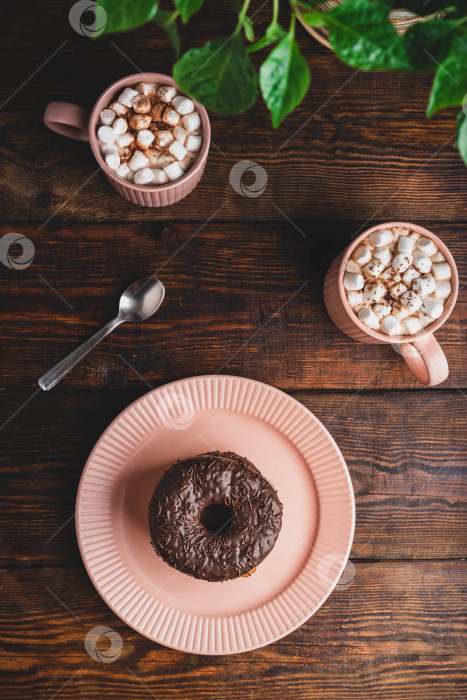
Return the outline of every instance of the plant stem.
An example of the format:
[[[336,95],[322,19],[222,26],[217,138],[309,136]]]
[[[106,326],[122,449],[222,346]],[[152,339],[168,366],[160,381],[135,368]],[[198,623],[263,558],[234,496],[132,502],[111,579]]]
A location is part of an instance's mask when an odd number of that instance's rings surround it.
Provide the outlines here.
[[[279,6],[279,0],[273,0],[273,13],[271,25],[277,25]]]
[[[245,19],[251,0],[244,0],[243,4],[238,16],[238,20],[236,30],[237,32],[242,27],[245,20]]]

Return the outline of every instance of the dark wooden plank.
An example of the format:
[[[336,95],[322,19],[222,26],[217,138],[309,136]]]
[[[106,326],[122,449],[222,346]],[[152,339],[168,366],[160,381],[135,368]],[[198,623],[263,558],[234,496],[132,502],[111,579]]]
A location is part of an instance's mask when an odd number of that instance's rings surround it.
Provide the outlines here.
[[[195,193],[181,203],[161,210],[146,209],[130,204],[116,195],[100,172],[88,182],[96,167],[88,146],[48,132],[42,123],[43,109],[51,99],[70,100],[91,106],[104,88],[114,80],[139,68],[171,73],[175,55],[161,31],[151,27],[90,41],[77,35],[68,24],[68,8],[55,1],[24,11],[25,27],[18,25],[16,13],[7,13],[3,59],[10,66],[2,86],[1,101],[9,100],[1,112],[2,138],[0,152],[10,164],[0,176],[0,204],[5,220],[45,220],[50,216],[83,221],[205,220],[223,203],[218,219],[281,219],[280,209],[293,219],[351,219],[361,223],[369,219],[421,219],[435,221],[464,218],[467,190],[466,170],[453,144],[455,136],[455,110],[445,110],[428,122],[424,117],[432,76],[356,72],[342,63],[310,37],[300,26],[297,30],[299,45],[312,70],[312,86],[300,107],[276,130],[271,128],[269,115],[261,98],[248,113],[231,117],[212,115],[213,145],[205,174]],[[202,10],[183,35],[184,48],[230,33],[233,18],[228,0]],[[234,164],[245,159],[256,161],[268,171],[268,185],[262,196],[252,199],[241,197],[229,185],[229,173]],[[271,11],[268,5],[256,16],[258,34],[266,25]],[[65,41],[63,48],[14,94],[36,69]],[[263,54],[253,57],[257,63],[263,60]]]
[[[254,224],[222,224],[213,220],[201,228],[195,223],[162,227],[158,224],[49,227],[40,231],[32,226],[3,225],[0,233],[16,230],[32,238],[37,250],[33,265],[23,271],[0,269],[4,282],[0,342],[10,349],[4,358],[2,390],[10,390],[5,417],[32,393],[40,375],[115,315],[120,294],[130,281],[158,272],[167,289],[167,298],[157,315],[139,326],[122,326],[87,358],[65,379],[62,386],[106,388],[141,385],[140,374],[152,386],[190,375],[222,372],[248,376],[288,389],[326,388],[330,389],[421,388],[392,347],[364,345],[351,340],[335,328],[325,312],[322,296],[324,270],[334,255],[344,247],[355,230],[350,224],[324,222],[303,225],[304,237],[287,222]],[[466,317],[465,287],[453,314],[437,335],[452,369],[446,388],[465,387],[466,349],[462,324]],[[463,286],[467,281],[464,250],[464,227],[459,223],[433,226],[450,247],[457,261]],[[20,397],[10,393],[20,386],[25,388]]]
[[[466,458],[466,411],[464,398],[459,392],[425,391],[346,394],[301,393],[296,395],[327,427],[341,449],[349,467],[356,496],[357,510],[356,530],[351,556],[357,559],[445,559],[467,557]],[[0,432],[2,484],[0,495],[0,510],[3,514],[0,530],[0,563],[6,566],[80,564],[74,529],[74,503],[82,468],[95,442],[110,421],[126,406],[147,389],[143,384],[138,390],[102,393],[59,391],[39,394]]]
[[[2,698],[49,697],[60,689],[60,697],[127,697],[190,698],[202,700],[218,696],[245,700],[256,696],[259,686],[264,698],[291,697],[302,699],[327,698],[358,699],[368,697],[402,698],[409,694],[415,698],[454,698],[467,689],[463,672],[466,648],[462,646],[465,620],[465,569],[461,562],[374,563],[357,563],[354,581],[349,587],[337,589],[310,621],[284,639],[259,651],[227,657],[205,657],[183,654],[157,645],[135,633],[115,616],[95,592],[83,569],[75,570],[48,568],[2,572],[3,589],[0,604],[0,662],[3,668]],[[88,656],[84,648],[84,639],[88,631],[98,625],[108,626],[120,634],[123,642],[122,654],[111,664],[100,664]]]

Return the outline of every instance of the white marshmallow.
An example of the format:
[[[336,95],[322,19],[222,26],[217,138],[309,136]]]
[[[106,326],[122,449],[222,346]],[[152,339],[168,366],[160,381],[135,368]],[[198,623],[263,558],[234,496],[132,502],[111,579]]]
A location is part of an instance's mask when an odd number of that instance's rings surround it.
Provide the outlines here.
[[[394,237],[394,241],[396,241],[402,236],[407,237],[409,232],[405,229],[400,227],[393,227],[392,232]]]
[[[353,256],[354,260],[361,266],[366,264],[372,259],[372,254],[369,248],[365,245],[361,245],[354,251]]]
[[[372,244],[376,247],[380,247],[389,245],[393,240],[393,235],[392,231],[388,230],[380,230],[372,232],[369,237]]]
[[[417,333],[422,330],[422,326],[418,318],[413,316],[409,316],[409,317],[402,321],[402,326],[405,332],[404,334],[413,335]]]
[[[379,329],[379,320],[375,313],[370,309],[365,307],[359,310],[358,315],[359,320],[367,326],[375,330]]]
[[[136,184],[141,185],[147,184],[153,181],[153,171],[149,168],[144,168],[135,172],[133,180]]]
[[[111,104],[109,108],[112,109],[117,116],[127,116],[129,113],[129,108],[124,105],[118,101],[116,101]]]
[[[151,123],[151,116],[148,114],[138,113],[134,113],[132,117],[130,118],[129,123],[130,128],[136,130],[148,129]]]
[[[378,280],[374,282],[369,282],[365,285],[363,293],[364,300],[370,302],[379,302],[384,296],[387,290],[386,286],[382,282]]]
[[[420,273],[417,269],[412,266],[411,266],[403,273],[402,278],[403,282],[407,285],[409,285],[415,280],[420,277]]]
[[[108,147],[110,148],[105,149],[104,158],[106,165],[110,168],[115,171],[119,168],[120,164],[120,156],[117,149],[113,147]]]
[[[436,299],[441,300],[447,299],[451,293],[451,284],[449,280],[444,280],[446,281],[441,281],[436,283],[435,296]]]
[[[422,273],[426,273],[430,271],[432,264],[431,259],[420,251],[415,249],[413,256],[413,265]]]
[[[379,276],[385,267],[383,263],[376,259],[372,259],[368,264],[363,267],[363,271],[365,275],[370,278],[375,278]]]
[[[164,167],[165,172],[171,181],[179,179],[184,173],[179,163],[176,161]]]
[[[188,134],[188,133],[184,128],[179,125],[178,125],[176,126],[175,126],[172,133],[175,139],[175,140],[179,141],[183,145]]]
[[[347,299],[351,307],[354,308],[358,306],[361,306],[363,302],[363,295],[362,291],[358,290],[359,291],[352,291],[348,292],[347,297]]]
[[[202,143],[203,138],[199,135],[189,134],[185,142],[185,146],[188,151],[196,152],[200,150]],[[192,115],[187,115],[190,116]]]
[[[406,236],[401,236],[398,240],[397,248],[399,253],[405,253],[412,254],[414,246],[414,240]]]
[[[116,142],[118,147],[122,149],[127,148],[130,144],[134,142],[134,138],[132,134],[128,132],[125,133],[118,136],[117,137]]]
[[[385,281],[391,284],[394,284],[401,281],[401,277],[399,273],[398,273],[389,265],[387,268],[383,270],[379,276],[381,280]]]
[[[360,273],[360,267],[356,261],[351,259],[347,262],[345,269],[346,273],[347,272],[358,274]]]
[[[161,168],[157,168],[152,170],[153,178],[153,184],[164,184],[170,181],[164,170],[160,169]]]
[[[398,253],[393,259],[391,264],[394,270],[401,274],[409,268],[413,261],[412,255],[409,253]]]
[[[438,319],[442,314],[444,310],[444,307],[442,303],[428,296],[423,302],[422,307],[422,311],[433,319]]]
[[[138,93],[139,93],[148,97],[151,97],[155,95],[156,91],[156,86],[153,84],[143,82],[139,82],[135,87]]]
[[[409,235],[410,238],[415,241],[419,239],[417,238],[420,238],[420,234],[416,232],[411,232]]]
[[[402,329],[400,324],[397,318],[392,315],[389,315],[381,320],[381,331],[388,335],[401,335]]]
[[[186,130],[190,132],[200,128],[201,122],[200,116],[198,112],[193,112],[184,116],[183,117],[183,124]]]
[[[393,304],[392,311],[392,315],[400,322],[409,316],[409,312],[407,308],[398,302],[397,302]]]
[[[159,157],[158,161],[157,162],[158,168],[163,168],[168,165],[174,162],[175,160],[174,156],[170,154],[167,152],[163,152]]]
[[[148,159],[148,167],[154,168],[158,163],[160,158],[161,152],[153,149],[148,149],[144,151],[145,154]]]
[[[380,319],[384,318],[390,314],[392,309],[391,304],[387,301],[383,299],[380,302],[373,305],[372,309],[376,316]]]
[[[128,86],[118,98],[118,102],[129,108],[131,107],[133,99],[138,95],[138,92],[129,87]]]
[[[402,282],[398,282],[395,284],[389,286],[390,293],[393,298],[398,298],[407,291],[407,289],[406,285]]]
[[[410,290],[401,295],[400,300],[401,303],[408,308],[409,312],[412,314],[419,310],[422,304],[422,299],[414,292]]]
[[[161,86],[156,90],[156,94],[160,101],[167,103],[171,101],[176,95],[176,89],[172,86]]]
[[[424,237],[420,237],[417,241],[416,245],[419,250],[425,255],[430,257],[435,254],[438,250],[438,248],[434,242],[429,238]]]
[[[445,261],[445,258],[441,251],[439,251],[432,256],[432,262],[441,262]]]
[[[182,95],[178,95],[172,99],[172,104],[178,113],[183,116],[193,112],[194,110],[194,104],[192,100]]]
[[[436,281],[442,281],[451,279],[451,268],[447,262],[437,263],[433,264],[433,275]]]
[[[110,126],[114,121],[116,116],[115,112],[111,109],[109,108],[105,108],[107,109],[103,109],[100,113],[100,124]]]
[[[428,326],[432,323],[433,323],[433,319],[424,313],[420,311],[417,316],[422,328],[426,328]]]
[[[127,179],[131,180],[133,176],[133,173],[127,163],[121,163],[121,164],[116,171],[116,174],[125,179]]]
[[[150,160],[140,151],[136,150],[133,155],[129,161],[129,166],[133,171],[137,171],[141,169],[146,167]]]
[[[163,148],[167,147],[172,143],[174,139],[170,130],[164,130],[160,131],[157,131],[155,135],[155,140],[158,145]]]
[[[343,283],[346,290],[351,291],[355,291],[363,289],[364,285],[364,279],[361,274],[345,273],[343,279]]]
[[[105,125],[98,128],[97,135],[99,140],[103,142],[104,144],[108,144],[112,143],[115,139],[115,134],[113,128],[110,126]]]
[[[167,108],[164,113],[163,116],[163,121],[171,126],[175,126],[179,123],[180,119],[180,116],[176,110]]]
[[[423,297],[427,296],[435,291],[436,287],[436,283],[432,275],[429,273],[415,280],[412,286],[413,291]]]
[[[138,145],[143,146],[141,147],[147,148],[154,140],[155,136],[151,131],[147,129],[139,130],[136,140]]]
[[[186,149],[180,142],[175,140],[170,145],[168,149],[169,153],[171,153],[178,161],[182,161],[185,157],[187,153]]]
[[[113,122],[112,127],[116,135],[120,135],[124,134],[127,130],[128,126],[126,119],[123,118],[123,117],[119,117]]]
[[[192,164],[193,163],[193,159],[187,154],[180,163],[181,166],[185,173],[187,171]]]
[[[380,248],[376,248],[373,252],[373,257],[381,261],[385,266],[389,265],[392,256],[389,247],[382,247]]]

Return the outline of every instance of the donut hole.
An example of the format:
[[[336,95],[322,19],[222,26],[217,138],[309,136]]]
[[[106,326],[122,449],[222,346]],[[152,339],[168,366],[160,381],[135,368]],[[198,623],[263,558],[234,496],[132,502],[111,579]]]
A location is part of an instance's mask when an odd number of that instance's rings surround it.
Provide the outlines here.
[[[232,523],[234,513],[232,508],[220,503],[216,503],[205,506],[202,510],[200,516],[200,522],[205,528],[213,534],[219,534],[227,532]]]

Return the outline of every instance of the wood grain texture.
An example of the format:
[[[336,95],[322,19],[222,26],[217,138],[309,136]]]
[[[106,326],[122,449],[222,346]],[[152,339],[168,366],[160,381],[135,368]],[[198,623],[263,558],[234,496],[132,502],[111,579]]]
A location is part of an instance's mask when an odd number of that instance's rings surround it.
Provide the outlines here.
[[[295,396],[325,424],[340,447],[349,467],[357,503],[357,522],[351,556],[361,559],[447,559],[467,557],[467,522],[465,465],[467,448],[465,441],[466,409],[464,397],[458,392],[404,392],[344,394],[300,393]],[[2,447],[0,461],[3,488],[0,493],[0,512],[4,513],[0,529],[0,565],[79,565],[80,559],[74,529],[74,502],[81,472],[93,445],[109,422],[125,407],[147,389],[142,383],[138,390],[102,393],[59,391],[38,394],[0,433]],[[432,416],[443,416],[442,421],[434,421]]]
[[[261,97],[248,113],[229,117],[211,114],[213,142],[205,174],[196,191],[179,204],[160,210],[140,208],[121,199],[97,170],[89,146],[49,132],[41,121],[45,107],[50,100],[76,101],[90,108],[104,89],[115,80],[138,69],[171,73],[175,56],[161,30],[151,27],[90,41],[74,32],[68,21],[68,8],[54,0],[45,6],[23,0],[25,25],[18,36],[17,14],[4,11],[5,41],[0,54],[9,67],[1,88],[0,103],[8,100],[0,115],[2,134],[0,153],[10,165],[0,174],[0,205],[5,219],[46,221],[52,214],[61,220],[100,221],[205,220],[223,203],[218,220],[279,220],[283,217],[277,207],[293,219],[349,219],[360,222],[396,219],[443,221],[457,219],[467,203],[467,172],[454,146],[456,110],[445,110],[427,122],[425,112],[432,76],[354,72],[297,27],[298,44],[312,71],[312,85],[301,106],[275,131]],[[201,11],[182,35],[184,49],[232,32],[234,19],[230,3],[225,0]],[[230,169],[240,160],[254,160],[266,169],[269,184],[262,196],[251,199],[238,195],[229,184]],[[254,19],[258,36],[267,26],[271,10],[268,3]],[[16,90],[62,45],[61,49],[15,94]],[[267,53],[254,55],[257,67]],[[287,8],[283,10],[284,25],[288,24]]]
[[[83,570],[46,568],[2,572],[3,589],[0,604],[0,662],[3,668],[2,698],[31,697],[48,698],[60,690],[59,697],[117,697],[203,700],[226,697],[242,700],[256,697],[259,686],[263,698],[333,699],[398,698],[409,695],[420,700],[454,698],[467,690],[462,664],[466,613],[464,602],[466,583],[461,562],[423,562],[365,563],[357,562],[352,584],[337,589],[310,621],[284,639],[261,650],[228,657],[205,657],[183,654],[149,642],[122,623],[101,601]],[[84,648],[84,639],[88,631],[98,625],[110,627],[121,635],[123,643],[122,653],[113,664],[104,664],[90,658]],[[98,648],[105,650],[105,641]]]
[[[33,392],[39,376],[116,314],[120,294],[130,281],[156,273],[166,286],[167,297],[157,315],[140,325],[123,325],[65,378],[63,385],[79,389],[93,387],[101,389],[140,385],[142,376],[150,387],[186,376],[221,372],[248,376],[287,389],[323,389],[420,388],[400,356],[389,347],[356,343],[336,329],[325,312],[322,295],[324,273],[331,259],[348,243],[355,229],[346,222],[303,224],[302,234],[286,221],[274,223],[223,223],[212,221],[202,227],[196,224],[84,225],[57,227],[52,225],[39,231],[32,226],[3,225],[0,232],[17,231],[31,237],[37,249],[33,264],[23,271],[0,269],[4,282],[4,309],[0,323],[0,342],[8,345],[9,351],[3,360],[3,390],[10,389],[6,416]],[[466,316],[466,291],[464,287],[450,320],[436,333],[450,364],[450,376],[445,388],[465,388],[467,356],[463,326]],[[462,223],[433,226],[450,248],[458,264],[462,286],[467,282]],[[20,383],[25,392],[17,402],[10,391]]]

